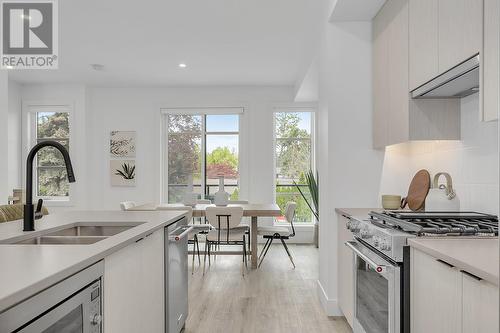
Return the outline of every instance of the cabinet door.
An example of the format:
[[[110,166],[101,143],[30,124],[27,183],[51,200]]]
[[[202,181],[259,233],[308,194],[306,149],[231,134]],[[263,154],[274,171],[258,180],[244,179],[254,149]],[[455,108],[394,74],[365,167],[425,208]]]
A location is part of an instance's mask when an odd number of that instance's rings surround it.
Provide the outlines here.
[[[438,75],[438,0],[409,0],[409,86],[411,91]]]
[[[409,93],[408,52],[409,48],[408,39],[408,0],[389,1],[388,3],[392,19],[388,29],[389,65],[388,69],[389,81],[389,112],[387,121],[388,125],[388,145],[396,144],[407,141],[409,137]]]
[[[164,332],[164,322],[165,318],[164,305],[164,295],[163,228],[150,235],[116,252],[105,258],[104,285],[104,298],[103,303],[105,332],[118,332],[125,333],[146,332],[157,333]]]
[[[466,274],[462,274],[463,292],[463,332],[488,333],[499,333],[499,294],[498,287],[484,281],[478,280],[478,279]]]
[[[439,72],[442,73],[478,53],[482,50],[483,24],[483,0],[439,0],[438,6],[439,40]]]
[[[388,124],[387,120],[389,113],[389,77],[387,74],[389,66],[388,47],[389,38],[388,35],[388,23],[387,13],[382,9],[373,20],[373,70],[373,144],[374,148],[379,149],[384,148],[387,144],[388,140],[387,133]]]
[[[450,333],[461,332],[462,310],[462,286],[461,273],[456,269],[422,252],[412,248],[411,250],[410,287],[411,293],[410,297],[411,325],[411,333],[427,333],[431,332]]]
[[[354,305],[354,259],[352,251],[344,245],[346,242],[353,239],[352,234],[347,228],[348,218],[338,214],[338,251],[339,255],[338,264],[338,281],[339,305],[349,324],[353,327]]]
[[[500,28],[500,22],[499,6],[500,0],[484,0],[484,42],[483,61],[482,65],[483,71],[483,120],[488,121],[497,120],[500,106],[499,94],[500,88],[500,69],[499,62],[500,56],[499,52]]]

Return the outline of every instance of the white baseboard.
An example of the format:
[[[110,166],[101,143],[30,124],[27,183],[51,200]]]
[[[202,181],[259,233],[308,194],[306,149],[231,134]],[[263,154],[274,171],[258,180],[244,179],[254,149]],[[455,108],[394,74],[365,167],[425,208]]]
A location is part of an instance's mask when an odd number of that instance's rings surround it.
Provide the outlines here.
[[[338,303],[337,299],[331,299],[329,298],[319,280],[317,280],[317,286],[318,296],[320,299],[321,304],[324,310],[328,316],[343,316],[343,314],[339,306],[338,307]]]

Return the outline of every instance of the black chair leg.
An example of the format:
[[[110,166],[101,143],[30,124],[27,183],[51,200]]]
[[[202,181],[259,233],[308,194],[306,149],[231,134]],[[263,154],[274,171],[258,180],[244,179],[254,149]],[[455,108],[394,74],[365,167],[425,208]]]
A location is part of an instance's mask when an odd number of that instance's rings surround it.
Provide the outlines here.
[[[296,267],[294,263],[293,258],[284,240],[285,239],[280,239],[285,249],[292,264],[295,270]]]
[[[266,256],[269,249],[272,244],[274,238],[270,238],[270,241],[266,249],[258,266],[259,269],[265,257]]]
[[[197,235],[195,235],[196,239],[196,243],[197,253],[199,265],[201,265],[201,259],[200,254],[199,243]]]
[[[206,262],[207,255],[208,249],[208,241],[206,241],[205,244],[204,259],[203,271],[203,275],[205,274]]]
[[[263,248],[262,249],[260,254],[258,258],[260,260],[268,245],[270,241],[269,237],[266,241],[266,242]]]

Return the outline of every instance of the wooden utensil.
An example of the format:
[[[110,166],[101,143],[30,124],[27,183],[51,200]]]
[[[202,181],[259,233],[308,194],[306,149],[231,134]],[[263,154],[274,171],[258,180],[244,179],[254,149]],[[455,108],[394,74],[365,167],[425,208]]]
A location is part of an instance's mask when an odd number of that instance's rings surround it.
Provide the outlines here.
[[[425,206],[425,200],[429,191],[430,187],[430,173],[424,169],[417,172],[413,178],[410,184],[408,192],[407,197],[403,198],[401,204],[401,208],[405,208],[407,204],[412,211],[424,210]]]

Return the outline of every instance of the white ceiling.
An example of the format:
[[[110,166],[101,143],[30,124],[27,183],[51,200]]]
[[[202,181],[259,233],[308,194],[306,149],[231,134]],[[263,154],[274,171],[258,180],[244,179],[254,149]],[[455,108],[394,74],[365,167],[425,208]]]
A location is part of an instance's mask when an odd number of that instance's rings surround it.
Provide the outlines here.
[[[333,11],[330,17],[330,21],[371,21],[386,1],[387,0],[336,0]]]
[[[96,85],[293,85],[311,54],[309,49],[314,46],[321,23],[321,1],[317,0],[144,0],[140,1],[118,0],[59,0],[59,70],[12,70],[9,76],[18,82],[79,82]],[[93,71],[88,64],[104,64],[104,72]],[[189,67],[183,70],[177,66],[184,61]]]

